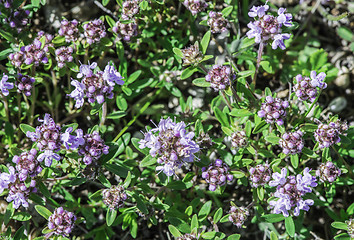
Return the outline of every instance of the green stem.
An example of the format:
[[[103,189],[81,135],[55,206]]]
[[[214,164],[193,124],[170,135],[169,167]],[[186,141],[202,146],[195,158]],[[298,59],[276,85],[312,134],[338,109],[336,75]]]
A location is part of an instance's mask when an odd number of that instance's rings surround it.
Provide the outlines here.
[[[259,68],[262,57],[264,45],[265,44],[261,41],[259,45],[258,53],[257,62],[255,73],[253,78],[252,83],[254,87],[255,90],[256,88],[256,83],[257,75]]]
[[[232,108],[230,101],[226,95],[224,90],[222,91],[220,91],[226,103],[230,110],[231,112]]]
[[[105,101],[102,106],[102,114],[100,124],[100,126],[103,126],[105,122],[107,113],[107,104]]]

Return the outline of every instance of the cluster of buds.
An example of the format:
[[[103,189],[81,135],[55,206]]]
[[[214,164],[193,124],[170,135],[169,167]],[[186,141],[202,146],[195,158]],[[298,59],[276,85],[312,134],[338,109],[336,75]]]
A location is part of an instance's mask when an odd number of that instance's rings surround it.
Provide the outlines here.
[[[251,181],[251,186],[255,188],[256,188],[259,186],[263,186],[268,183],[271,179],[272,172],[270,168],[269,164],[265,163],[267,164],[260,164],[254,167],[251,167],[249,170],[249,177]]]
[[[176,240],[196,240],[198,239],[196,235],[192,233],[191,234],[187,233],[182,236],[176,238]]]
[[[293,88],[293,90],[298,98],[303,101],[309,100],[312,102],[314,102],[317,96],[318,92],[317,88],[324,89],[328,86],[327,85],[324,81],[326,74],[323,72],[319,73],[316,77],[316,71],[311,71],[311,78],[307,77],[304,77],[300,74],[295,77],[296,82]]]
[[[5,22],[9,23],[10,27],[15,28],[19,34],[23,29],[25,27],[26,27],[29,22],[28,15],[29,17],[30,12],[29,10],[19,9],[11,13],[9,17],[5,19]]]
[[[84,34],[86,38],[88,44],[92,44],[98,42],[103,38],[106,36],[106,29],[102,20],[100,19],[95,19],[83,25],[84,30]]]
[[[270,96],[267,96],[264,103],[262,103],[261,109],[262,110],[258,111],[258,116],[261,118],[265,118],[265,121],[270,124],[273,123],[277,123],[278,125],[282,125],[284,124],[284,120],[282,119],[286,117],[286,110],[289,106],[289,102],[287,101],[282,101],[282,100],[278,98],[274,98]]]
[[[208,73],[205,78],[207,80],[206,81],[211,83],[211,87],[216,91],[223,90],[232,83],[231,82],[230,76],[231,78],[231,70],[229,66],[224,66],[214,65],[213,67]]]
[[[248,142],[246,134],[244,131],[236,131],[231,134],[231,144],[232,148],[238,149],[241,148],[245,148],[247,146]]]
[[[280,173],[273,173],[272,176],[273,180],[269,182],[269,185],[273,187],[278,187],[273,196],[279,199],[275,200],[272,200],[269,202],[270,206],[273,210],[273,213],[278,214],[282,213],[284,217],[289,217],[289,211],[292,211],[295,216],[297,216],[300,214],[300,210],[308,211],[310,206],[315,202],[311,199],[304,200],[303,196],[307,193],[313,192],[312,191],[311,187],[317,187],[316,177],[312,176],[309,168],[304,168],[303,175],[299,174],[295,177],[296,176],[287,176],[287,169],[283,168]]]
[[[48,59],[47,55],[49,52],[49,47],[53,45],[50,43],[53,38],[53,36],[48,34],[44,34],[42,31],[38,33],[38,37],[34,39],[33,43],[29,45],[21,47],[19,52],[9,54],[10,63],[16,67],[20,68],[21,65],[24,64],[28,65],[33,64],[37,66],[41,63],[45,64],[48,63]],[[42,36],[44,39],[44,45],[41,41]]]
[[[56,152],[60,150],[62,143],[61,136],[61,132],[60,134],[61,129],[60,125],[55,123],[53,119],[51,118],[50,114],[46,113],[43,120],[38,118],[38,121],[43,123],[41,125],[36,127],[35,132],[28,131],[26,134],[27,137],[31,139],[31,141],[36,142],[39,150],[44,152],[39,155],[37,159],[41,162],[45,159],[45,166],[51,166],[53,158],[60,161],[60,157]]]
[[[162,171],[168,176],[172,176],[177,168],[181,168],[182,164],[189,162],[193,162],[195,157],[194,154],[200,150],[198,144],[193,140],[194,136],[194,132],[186,132],[186,125],[183,121],[178,123],[174,122],[169,118],[166,119],[161,119],[159,124],[154,128],[150,130],[144,134],[144,139],[139,141],[139,148],[142,149],[146,148],[150,148],[150,155],[153,157],[157,157],[157,162],[162,165],[156,168],[157,171]]]
[[[71,83],[76,89],[68,95],[73,98],[74,98],[76,102],[75,107],[80,108],[84,103],[84,97],[87,97],[89,103],[94,103],[96,100],[100,105],[105,101],[105,97],[112,99],[113,97],[113,89],[115,85],[123,85],[124,83],[123,78],[118,71],[116,71],[114,67],[110,65],[106,66],[104,71],[97,71],[95,74],[92,70],[97,67],[97,63],[93,63],[90,65],[80,65],[80,72],[77,76],[78,78],[82,78],[81,82],[73,79]]]
[[[78,27],[78,21],[74,19],[75,20],[69,21],[65,19],[61,21],[61,25],[59,30],[58,32],[60,36],[64,36],[65,37],[65,41],[69,43],[77,41],[80,35]]]
[[[67,47],[63,46],[65,47],[61,47],[55,50],[56,58],[58,67],[61,68],[63,68],[64,67],[66,62],[72,62],[73,60],[73,55],[72,57],[73,52],[73,48],[71,47]]]
[[[17,209],[22,205],[24,207],[28,207],[29,205],[27,201],[31,192],[36,192],[37,190],[35,187],[36,183],[35,180],[29,180],[26,184],[25,182],[20,180],[19,175],[16,171],[15,173],[15,168],[11,166],[10,165],[9,169],[9,173],[3,172],[0,175],[0,194],[6,189],[8,189],[8,195],[6,199],[9,202],[13,202],[13,206],[16,210]]]
[[[207,23],[210,27],[212,33],[221,33],[227,31],[227,28],[229,24],[227,20],[222,16],[222,13],[214,12],[215,11],[210,11],[209,14],[209,18],[207,22]]]
[[[14,86],[14,84],[6,81],[8,81],[8,76],[5,74],[4,73],[0,81],[0,86],[1,94],[4,96],[8,96],[9,92],[8,90],[13,88]]]
[[[91,134],[85,134],[83,138],[85,142],[81,145],[78,147],[78,151],[79,155],[83,156],[83,162],[87,165],[94,164],[95,166],[96,161],[100,158],[102,154],[108,154],[109,147],[105,144],[103,139],[102,139],[97,131],[95,131]]]
[[[127,195],[123,186],[121,185],[118,185],[114,186],[110,186],[112,187],[108,189],[104,189],[102,192],[102,198],[104,203],[111,209],[118,209],[124,205],[124,201],[127,199]]]
[[[188,10],[194,15],[198,14],[200,12],[204,11],[208,6],[208,4],[203,0],[184,0],[184,3],[183,3]]]
[[[233,223],[236,227],[240,228],[242,227],[244,223],[247,219],[249,215],[249,212],[248,208],[242,207],[237,207],[232,205],[229,212],[229,221]]]
[[[181,50],[183,54],[183,59],[182,57],[183,62],[183,66],[191,65],[195,65],[199,63],[203,58],[203,55],[199,48],[199,46],[198,42],[194,42],[196,43],[187,48]]]
[[[223,161],[219,159],[216,159],[215,162],[209,165],[208,168],[204,167],[202,169],[202,178],[204,178],[209,185],[209,190],[211,191],[215,191],[218,186],[220,186],[225,185],[227,181],[232,181],[234,176],[230,173],[229,168],[227,164],[223,163]]]
[[[122,7],[122,16],[121,16],[123,20],[126,20],[133,19],[136,14],[138,14],[140,9],[139,4],[141,0],[127,0],[123,2]]]
[[[73,213],[63,209],[63,207],[58,207],[50,217],[49,215],[48,222],[48,228],[53,231],[49,233],[45,236],[48,238],[52,235],[54,234],[56,235],[60,235],[64,237],[68,237],[74,227],[74,224],[77,218],[76,217]]]
[[[268,4],[261,6],[253,6],[248,14],[250,18],[251,17],[255,18],[255,21],[251,22],[247,25],[250,29],[247,33],[247,36],[249,39],[254,38],[256,43],[265,43],[269,41],[269,40],[273,40],[272,46],[273,50],[279,47],[283,50],[286,48],[283,40],[290,38],[290,34],[282,33],[282,26],[291,27],[292,25],[291,18],[292,20],[292,15],[288,13],[285,13],[286,9],[284,8],[279,8],[277,17],[265,13],[269,8]]]
[[[345,221],[345,222],[347,225],[347,231],[350,237],[350,238],[354,238],[354,220],[353,218],[351,219]]]
[[[203,131],[199,133],[199,136],[198,136],[196,141],[200,147],[200,148],[205,149],[209,149],[213,144],[212,140],[209,135],[210,134],[203,132],[205,131]]]
[[[328,182],[332,183],[341,175],[341,171],[338,167],[333,164],[334,163],[329,161],[325,163],[322,163],[316,171],[316,176],[320,178],[318,179],[322,182]]]
[[[331,122],[328,124],[319,124],[318,129],[314,132],[314,136],[316,140],[319,144],[319,147],[322,149],[338,143],[341,141],[340,134],[345,134],[344,132],[348,130],[348,127],[346,122],[342,122],[339,120],[335,121],[337,122]]]
[[[18,74],[17,83],[16,81],[17,88],[19,93],[23,93],[27,97],[31,95],[31,91],[34,83],[35,82],[35,78],[31,77],[27,75],[23,75],[20,73]]]
[[[304,133],[300,130],[297,131],[289,133],[284,133],[282,137],[279,141],[279,143],[283,150],[282,150],[284,154],[291,154],[293,155],[301,152],[304,146],[304,142],[302,138],[303,134]]]
[[[180,78],[182,71],[177,71],[179,70],[173,71],[166,70],[159,76],[159,80],[161,81],[172,82],[175,80],[181,80]]]
[[[130,41],[132,37],[137,36],[138,32],[138,26],[135,20],[130,21],[132,22],[127,23],[123,23],[119,21],[117,21],[115,25],[112,29],[113,32],[117,34],[119,39],[123,39],[125,41]]]
[[[13,158],[12,162],[16,164],[16,170],[19,172],[18,177],[20,181],[25,181],[29,175],[29,177],[34,177],[41,173],[42,169],[38,160],[37,159],[36,154],[37,156],[37,151],[36,149],[32,149],[28,152],[24,152],[19,155],[21,156],[15,155]]]

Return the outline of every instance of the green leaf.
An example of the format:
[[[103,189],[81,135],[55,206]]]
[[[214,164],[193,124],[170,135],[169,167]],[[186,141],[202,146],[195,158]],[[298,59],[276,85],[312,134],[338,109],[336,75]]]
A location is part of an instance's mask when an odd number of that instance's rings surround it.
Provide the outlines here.
[[[223,126],[221,127],[223,132],[228,136],[231,136],[233,132],[230,128]]]
[[[264,218],[266,222],[273,223],[279,222],[284,220],[286,218],[281,214],[266,214],[268,215],[263,215],[262,218]]]
[[[229,7],[224,8],[221,12],[224,18],[225,17],[226,17],[231,14],[232,10],[233,10],[233,6],[229,6]]]
[[[174,190],[182,190],[190,188],[194,185],[193,184],[192,182],[174,181],[173,182],[169,182],[166,186],[167,187]]]
[[[204,79],[206,78],[196,78],[198,79],[194,79],[192,82],[193,84],[199,87],[210,87],[211,84]]]
[[[182,71],[180,78],[181,76],[181,80],[182,80],[186,79],[193,75],[194,72],[198,71],[198,69],[192,66],[193,67],[189,67],[183,70],[183,73]]]
[[[139,166],[143,168],[144,167],[150,166],[155,164],[157,161],[157,159],[152,157],[151,155],[147,155],[140,163]]]
[[[138,79],[142,72],[141,70],[138,70],[136,71],[129,76],[125,84],[127,84],[127,85],[132,83],[136,80]]]
[[[200,210],[198,214],[199,220],[202,221],[207,217],[211,210],[212,202],[213,201],[209,201],[205,203]]]
[[[107,115],[107,119],[118,119],[123,117],[126,116],[126,112],[124,111],[116,111],[114,112],[113,112]]]
[[[214,108],[213,110],[216,117],[218,119],[222,126],[229,127],[230,125],[226,114],[222,112],[219,108],[215,107]]]
[[[145,214],[148,214],[149,212],[144,202],[141,198],[141,197],[136,194],[133,194],[133,198],[136,200],[137,204],[137,208],[142,212]]]
[[[311,65],[311,69],[316,71],[320,69],[326,62],[327,64],[327,57],[328,53],[326,53],[322,48],[311,55],[309,60]]]
[[[337,33],[342,39],[352,42],[350,41],[354,41],[354,36],[353,31],[346,27],[342,26],[342,27],[337,28]]]
[[[266,137],[265,135],[265,139],[268,143],[269,142],[273,144],[278,144],[280,139],[281,139],[280,137],[273,135],[267,135]]]
[[[13,238],[14,239],[22,239],[23,235],[24,235],[25,227],[26,226],[21,226],[16,232]]]
[[[237,76],[246,78],[247,77],[252,75],[253,73],[254,75],[255,70],[248,70],[246,71],[242,71],[238,73],[237,72]]]
[[[264,198],[264,194],[265,192],[263,187],[259,187],[257,188],[257,192],[258,198],[262,201]]]
[[[199,228],[199,224],[197,215],[195,214],[194,214],[191,221],[191,229],[198,229]]]
[[[297,169],[297,168],[299,164],[299,159],[298,154],[291,154],[290,157],[291,163],[294,168]]]
[[[111,226],[115,220],[117,215],[117,210],[115,209],[108,208],[106,216],[106,222],[108,226]]]
[[[275,232],[272,231],[270,234],[270,240],[278,240],[278,238]]]
[[[136,138],[132,138],[131,143],[132,141],[133,146],[138,150],[144,154],[147,155],[149,154],[149,150],[148,148],[144,148],[144,149],[139,148],[139,142],[141,139]]]
[[[269,128],[269,124],[267,124],[265,120],[262,120],[262,121],[258,123],[255,127],[252,132],[254,134],[256,134],[263,131],[264,130]]]
[[[35,128],[29,125],[25,124],[20,124],[20,128],[25,135],[28,131],[31,132],[35,132],[36,130]]]
[[[37,212],[47,220],[48,220],[48,219],[52,214],[53,213],[46,208],[46,207],[39,205],[35,205],[35,208]]]
[[[318,156],[314,151],[306,147],[305,146],[302,150],[302,153],[308,156],[309,157],[313,158],[317,158]]]
[[[139,5],[142,10],[146,10],[148,8],[149,4],[149,2],[145,0],[143,1],[139,4]]]
[[[12,35],[12,34],[9,33],[2,29],[0,29],[0,35],[8,41],[12,43],[16,42],[15,41],[15,40]]]
[[[334,235],[334,240],[353,240],[353,238],[350,238],[349,234],[347,233],[343,233],[339,234],[335,236]]]
[[[214,224],[217,224],[221,218],[223,214],[223,209],[220,207],[215,213],[213,219]]]
[[[307,123],[305,124],[300,128],[304,131],[307,132],[313,132],[317,130],[318,129],[318,125],[309,123]]]
[[[337,229],[346,230],[348,229],[348,225],[346,223],[340,222],[334,222],[330,225],[333,227]]]
[[[172,225],[170,225],[168,226],[169,230],[173,236],[177,238],[182,236],[182,235],[178,229]]]
[[[111,28],[115,26],[116,23],[114,19],[108,15],[105,15],[105,18],[108,24]]]
[[[238,240],[242,237],[241,236],[240,234],[234,234],[230,235],[227,239],[228,240]]]
[[[128,188],[131,182],[132,176],[130,171],[129,171],[127,176],[123,184],[123,186],[125,189]]]
[[[344,135],[340,134],[340,137],[341,141],[340,141],[342,144],[346,144],[347,145],[351,144],[351,139]]]
[[[253,113],[246,109],[233,109],[229,114],[232,116],[239,117],[243,117],[253,115]]]
[[[126,111],[128,107],[128,104],[124,97],[122,95],[118,95],[116,98],[116,104],[119,109],[123,111]]]
[[[59,35],[55,37],[52,41],[53,44],[58,45],[59,45],[65,42],[65,37],[63,36],[59,36]]]
[[[178,48],[173,48],[173,52],[178,56],[181,58],[185,57],[184,56],[183,52]]]
[[[186,214],[189,216],[192,215],[193,211],[193,207],[191,206],[190,206],[186,208],[185,213]]]
[[[292,237],[294,237],[295,231],[295,225],[292,217],[290,216],[288,217],[286,217],[285,220],[285,224],[286,232]]]
[[[242,178],[246,175],[245,174],[244,172],[235,170],[236,171],[231,171],[231,174],[236,178]]]
[[[208,20],[202,20],[202,21],[198,23],[203,26],[208,26],[207,21]]]
[[[201,41],[201,45],[202,53],[205,54],[208,47],[210,41],[211,33],[210,31],[207,31],[204,35]]]
[[[9,222],[14,213],[15,209],[13,206],[13,202],[9,203],[6,209],[6,211],[4,217],[4,223],[6,226]]]

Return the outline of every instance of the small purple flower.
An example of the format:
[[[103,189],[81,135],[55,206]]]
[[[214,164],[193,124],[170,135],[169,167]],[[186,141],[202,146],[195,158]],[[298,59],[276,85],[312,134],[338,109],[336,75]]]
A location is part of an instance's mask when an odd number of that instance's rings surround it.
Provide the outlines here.
[[[286,9],[284,8],[279,8],[278,11],[278,15],[277,19],[278,23],[287,27],[291,27],[292,25],[291,18],[292,20],[292,15],[289,13],[285,13]]]
[[[18,9],[14,11],[11,11],[11,12],[7,19],[6,17],[5,20],[4,18],[5,22],[9,23],[10,27],[16,29],[19,34],[23,29],[25,27],[28,25],[29,21],[28,16],[29,18],[30,10]]]
[[[8,189],[9,184],[14,183],[16,181],[17,177],[15,173],[15,168],[12,166],[10,166],[8,170],[9,170],[9,173],[4,172],[0,173],[0,194],[6,189]]]
[[[76,108],[80,108],[82,107],[84,103],[85,89],[85,85],[76,80],[72,80],[71,83],[75,88],[75,90],[74,90],[69,94],[68,95],[76,101],[75,106]]]
[[[245,132],[241,130],[242,131],[233,132],[231,135],[231,144],[232,148],[238,149],[241,148],[245,148],[248,144],[248,140]]]
[[[31,91],[34,83],[35,82],[35,78],[31,77],[27,75],[23,75],[20,73],[19,72],[18,77],[16,83],[18,91],[19,92],[25,94],[27,97],[31,95]]]
[[[0,0],[0,3],[4,5],[5,8],[11,8],[13,1],[14,0]]]
[[[304,146],[304,142],[302,138],[303,134],[304,133],[300,130],[298,130],[298,131],[290,133],[284,133],[282,137],[279,142],[280,146],[282,147],[284,155],[285,154],[291,154],[293,155],[301,152]]]
[[[341,170],[336,166],[335,166],[333,162],[327,161],[329,162],[323,163],[322,163],[316,171],[316,176],[320,178],[318,179],[322,182],[326,182],[333,183],[341,174]]]
[[[324,81],[324,80],[326,76],[327,75],[323,72],[322,72],[317,75],[316,76],[316,71],[311,71],[310,75],[311,79],[311,85],[314,87],[318,87],[322,89],[324,89],[328,86],[327,85]]]
[[[269,164],[260,164],[258,165],[249,169],[249,174],[250,172],[249,178],[251,181],[251,186],[255,188],[256,188],[259,186],[263,186],[269,182],[271,178],[272,172],[272,171],[270,168]]]
[[[261,118],[265,118],[265,121],[270,124],[273,123],[277,123],[278,125],[282,125],[284,124],[284,120],[282,119],[286,117],[286,110],[289,106],[289,105],[288,101],[283,101],[278,98],[274,98],[270,96],[267,96],[264,103],[262,103],[261,109],[262,110],[258,111],[258,116]]]
[[[242,207],[231,206],[229,213],[230,214],[228,218],[229,218],[229,221],[233,223],[237,228],[241,228],[242,227],[244,223],[247,219],[249,215],[249,211],[248,208]]]
[[[105,68],[103,74],[103,78],[107,83],[109,86],[113,87],[117,84],[118,85],[123,85],[124,83],[123,78],[120,73],[116,70],[114,66],[108,64]]]
[[[64,145],[66,148],[67,149],[77,149],[77,148],[85,143],[85,139],[83,137],[83,131],[80,129],[78,129],[74,132],[76,132],[76,136],[69,134],[72,133],[73,129],[74,128],[70,127],[65,130],[65,131],[61,136],[61,140],[62,140]]]
[[[347,225],[347,233],[349,234],[350,238],[354,238],[354,218],[352,218],[350,219],[345,221],[345,222]]]
[[[341,141],[340,134],[344,134],[345,136],[345,131],[347,131],[348,127],[346,122],[342,122],[338,120],[334,122],[330,122],[329,124],[319,124],[318,129],[314,132],[314,136],[316,140],[319,144],[320,149],[322,149],[338,143]]]
[[[121,16],[123,20],[126,20],[133,19],[136,14],[138,14],[140,9],[139,4],[140,0],[127,0],[123,2],[122,7],[122,16]]]
[[[44,165],[48,167],[50,167],[52,164],[53,159],[57,161],[59,161],[61,158],[59,154],[55,153],[51,150],[46,150],[38,156],[37,160],[40,162],[42,162],[44,159]]]
[[[264,5],[260,6],[253,6],[250,10],[248,14],[248,16],[253,18],[257,17],[261,18],[262,17],[266,14],[266,11],[268,11],[269,7],[268,5]]]
[[[53,231],[49,233],[45,236],[48,238],[52,235],[54,234],[56,235],[60,235],[64,237],[68,237],[74,227],[74,224],[77,218],[76,217],[73,213],[63,209],[63,207],[58,207],[54,212],[48,219],[48,228]]]
[[[227,89],[225,88],[230,85],[231,81],[231,71],[229,66],[224,66],[214,65],[213,67],[208,73],[205,78],[207,82],[209,82],[211,83],[211,87],[216,91]]]
[[[37,155],[37,151],[36,149],[32,149],[28,152],[24,152],[20,154],[20,156],[15,155],[13,158],[12,162],[16,164],[16,170],[18,171],[19,175],[19,177],[18,175],[20,181],[25,181],[29,175],[29,177],[34,177],[41,173],[42,169],[36,156]]]
[[[83,156],[83,160],[84,164],[89,165],[93,164],[95,166],[98,160],[102,155],[103,154],[108,154],[109,147],[105,144],[103,139],[102,139],[97,131],[95,131],[91,134],[87,134],[83,136],[84,141],[85,141],[83,145],[78,146],[78,152],[80,156]]]
[[[210,27],[212,33],[221,33],[227,31],[228,26],[229,28],[229,24],[228,22],[222,15],[222,13],[214,12],[215,11],[210,11],[209,14],[209,18],[207,22],[207,23]]]
[[[128,23],[123,23],[119,21],[118,20],[113,28],[112,26],[112,31],[117,34],[119,39],[123,39],[123,40],[128,42],[132,39],[131,38],[138,35],[138,26],[135,19],[130,22]]]
[[[127,195],[123,186],[121,185],[117,185],[115,186],[111,186],[111,188],[109,189],[105,189],[102,191],[102,195],[103,201],[110,209],[118,209],[124,206],[124,202],[127,198]]]
[[[84,34],[86,38],[88,44],[92,44],[100,41],[101,39],[102,38],[106,36],[106,29],[102,20],[100,19],[95,19],[83,25],[84,30],[85,30]]]
[[[60,36],[64,36],[65,37],[65,41],[69,43],[76,42],[78,39],[80,34],[79,32],[78,25],[78,21],[74,19],[75,20],[69,21],[65,19],[61,21],[61,25],[59,30],[58,32]]]
[[[184,3],[183,3],[188,10],[194,15],[198,14],[199,12],[203,12],[208,6],[208,4],[203,0],[184,0]]]
[[[78,78],[81,78],[85,76],[86,77],[92,77],[94,73],[93,72],[92,70],[96,68],[98,63],[94,62],[93,63],[89,65],[81,64],[79,70],[80,71],[77,75]]]
[[[73,48],[71,47],[61,47],[55,50],[56,57],[57,63],[58,61],[58,66],[59,68],[63,68],[64,67],[66,62],[72,62],[73,60],[73,55],[72,57],[73,52]]]
[[[316,76],[316,72],[312,70],[311,75],[311,79],[308,77],[304,77],[300,74],[295,77],[295,86],[294,84],[293,90],[298,98],[303,101],[309,100],[312,102],[317,98],[318,92],[317,87],[323,89],[327,87],[327,85],[324,81],[326,74],[322,72]]]
[[[226,185],[227,181],[232,181],[233,179],[233,175],[229,172],[229,168],[222,160],[218,159],[216,159],[216,161],[209,165],[208,168],[204,167],[202,169],[202,178],[204,178],[209,185],[209,190],[211,191],[215,191],[218,186]]]
[[[15,84],[7,82],[8,80],[8,76],[5,74],[3,74],[3,76],[0,82],[0,87],[1,91],[4,96],[8,96],[9,92],[8,90],[13,88]]]
[[[272,176],[273,180],[269,182],[269,185],[273,187],[280,185],[282,185],[286,182],[287,174],[287,170],[288,169],[284,168],[282,169],[280,174],[277,172],[273,173]]]
[[[183,62],[183,66],[192,65],[198,64],[203,58],[203,55],[199,48],[198,42],[197,42],[193,45],[192,45],[189,47],[181,50],[183,54],[183,59],[182,57]]]

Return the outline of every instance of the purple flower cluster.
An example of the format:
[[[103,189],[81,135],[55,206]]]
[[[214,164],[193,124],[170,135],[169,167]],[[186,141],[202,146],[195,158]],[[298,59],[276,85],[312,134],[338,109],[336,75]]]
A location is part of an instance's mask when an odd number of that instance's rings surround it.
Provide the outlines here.
[[[316,99],[318,92],[317,87],[321,89],[326,89],[327,85],[324,81],[325,76],[327,75],[323,72],[319,73],[316,77],[316,71],[311,71],[311,78],[307,77],[304,77],[300,74],[295,77],[296,81],[293,90],[298,98],[303,101],[309,100],[312,102]]]
[[[340,134],[345,134],[344,132],[348,130],[348,128],[347,123],[338,120],[335,122],[331,122],[328,124],[319,124],[318,129],[314,132],[314,136],[317,142],[319,143],[319,147],[322,149],[338,143],[341,141]]]
[[[9,202],[13,202],[13,206],[16,210],[17,209],[22,205],[24,207],[28,207],[29,205],[27,201],[31,192],[36,192],[37,190],[35,187],[36,183],[34,179],[29,181],[25,184],[25,182],[20,180],[19,174],[16,172],[14,167],[10,166],[9,169],[9,173],[3,172],[0,175],[0,194],[5,190],[3,189],[7,189],[9,190],[8,195],[6,199]]]
[[[224,66],[214,65],[213,67],[208,73],[205,78],[207,82],[209,82],[211,83],[211,87],[216,91],[223,90],[228,86],[230,85],[231,81],[230,76],[231,78],[231,71],[229,66]]]
[[[215,191],[218,186],[222,186],[226,184],[227,181],[232,181],[234,176],[230,173],[229,168],[227,164],[223,163],[223,161],[219,159],[216,159],[215,162],[211,163],[208,167],[209,168],[203,167],[202,170],[202,178],[204,178],[209,185],[209,190],[211,191]]]
[[[284,154],[291,154],[293,155],[301,152],[304,146],[304,142],[302,138],[303,134],[304,133],[300,130],[297,131],[289,133],[284,133],[282,137],[279,141],[279,143],[283,150],[282,150]]]
[[[102,198],[104,203],[111,209],[117,209],[121,208],[124,204],[124,202],[127,198],[127,195],[123,186],[121,185],[117,185],[115,186],[111,186],[111,188],[109,189],[104,189],[102,192]]]
[[[265,118],[265,121],[270,124],[273,123],[277,123],[278,125],[282,125],[284,124],[284,120],[282,119],[286,117],[286,110],[289,106],[289,105],[288,101],[282,101],[282,100],[278,98],[274,98],[270,96],[267,96],[264,103],[262,103],[261,109],[262,110],[258,111],[258,116],[261,118]]]
[[[73,48],[71,47],[67,47],[63,46],[65,47],[61,47],[55,50],[56,58],[58,67],[61,68],[63,68],[64,67],[66,62],[72,62],[73,60],[73,55],[72,57],[73,52]]]
[[[259,186],[263,186],[268,183],[271,179],[272,172],[270,168],[269,164],[265,163],[267,164],[260,164],[254,167],[251,167],[249,170],[249,177],[251,181],[251,186],[255,188],[256,188]]]
[[[354,238],[354,218],[352,218],[350,219],[345,221],[345,222],[347,225],[347,233],[349,234],[350,238]]]
[[[65,37],[65,41],[69,43],[77,41],[80,35],[78,27],[78,21],[74,19],[75,20],[69,21],[64,19],[64,20],[61,21],[61,25],[59,30],[58,32],[60,36],[64,36]]]
[[[31,95],[31,91],[34,83],[35,82],[35,78],[31,77],[27,75],[23,75],[20,73],[19,72],[18,77],[16,83],[18,91],[20,94],[21,92],[27,97]]]
[[[108,154],[109,147],[105,144],[103,139],[102,139],[97,131],[95,131],[91,134],[87,134],[83,136],[84,143],[79,146],[78,147],[78,151],[79,155],[83,156],[83,162],[87,165],[93,164],[95,165],[97,161],[101,156],[103,154]]]
[[[228,21],[222,16],[222,13],[214,12],[215,11],[210,11],[209,14],[209,18],[207,22],[207,23],[210,27],[212,33],[221,33],[227,31],[227,28],[229,25]]]
[[[13,1],[14,0],[0,0],[0,3],[3,4],[4,7],[7,8],[11,8]]]
[[[233,223],[236,227],[240,228],[242,227],[244,223],[247,219],[249,215],[249,211],[248,208],[242,207],[231,206],[229,213],[229,221]]]
[[[130,41],[132,37],[137,36],[138,32],[138,26],[136,22],[136,20],[132,20],[132,21],[128,23],[124,23],[119,21],[118,20],[113,28],[112,26],[112,31],[117,34],[119,39],[123,39],[125,41]]]
[[[202,132],[200,132],[199,135],[196,140],[197,144],[201,147],[200,148],[204,149],[208,149],[214,144],[208,133]]]
[[[63,209],[63,207],[58,207],[50,217],[49,215],[48,222],[48,228],[53,231],[49,233],[46,236],[48,239],[51,235],[55,234],[56,235],[60,235],[64,237],[68,237],[74,227],[74,224],[77,218],[76,217],[73,213]]]
[[[322,182],[328,182],[333,183],[341,174],[341,170],[331,162],[329,161],[330,162],[322,163],[316,171],[316,176],[320,178],[318,179]]]
[[[236,131],[231,134],[231,144],[232,148],[238,149],[241,148],[245,148],[248,144],[248,142],[246,134],[244,131]]]
[[[45,33],[41,31],[41,32],[38,33],[38,37],[34,39],[33,43],[29,45],[21,47],[19,51],[15,53],[11,53],[9,56],[12,65],[16,67],[20,68],[22,64],[24,64],[28,65],[33,64],[37,66],[41,63],[45,64],[48,63],[48,59],[47,54],[49,54],[49,47],[53,45],[50,43],[53,38],[53,36]],[[40,41],[43,36],[44,40],[44,44]]]
[[[292,15],[288,13],[285,13],[286,9],[284,8],[279,8],[277,17],[266,13],[270,7],[267,4],[262,6],[253,6],[248,13],[249,17],[253,17],[256,21],[250,22],[247,26],[251,29],[247,32],[247,36],[249,39],[254,38],[256,43],[266,43],[269,39],[273,39],[272,48],[275,49],[279,47],[283,50],[286,48],[283,40],[290,38],[290,34],[282,33],[282,26],[291,27],[292,25],[291,18],[292,20]]]
[[[123,85],[124,83],[123,78],[118,71],[116,71],[114,67],[110,65],[106,66],[104,71],[98,71],[95,73],[91,70],[96,69],[97,63],[93,63],[90,65],[80,65],[80,72],[77,76],[78,78],[82,78],[81,82],[73,79],[71,83],[76,89],[72,91],[69,95],[70,97],[74,98],[76,102],[75,107],[80,108],[84,103],[84,97],[87,97],[89,103],[93,103],[97,100],[97,103],[101,104],[105,101],[105,97],[112,99],[113,97],[113,90],[115,85]]]
[[[192,45],[189,47],[181,50],[183,54],[183,59],[182,57],[183,62],[183,66],[198,64],[203,58],[203,54],[202,53],[199,49],[199,46],[197,42],[193,45]]]
[[[51,166],[53,159],[60,160],[60,155],[56,154],[60,149],[62,144],[61,135],[60,130],[61,132],[61,127],[57,124],[54,121],[50,116],[51,115],[46,113],[43,120],[39,119],[37,120],[43,123],[35,128],[35,132],[28,131],[26,134],[32,141],[37,143],[37,148],[38,146],[39,151],[45,151],[38,156],[37,160],[41,162],[44,160],[45,164],[47,167]]]
[[[153,157],[157,157],[157,162],[163,165],[156,167],[156,171],[162,171],[168,176],[172,176],[175,172],[176,168],[181,168],[182,164],[186,162],[193,162],[194,158],[195,158],[194,154],[198,152],[200,149],[197,143],[193,140],[194,136],[194,132],[186,132],[186,125],[183,121],[178,123],[174,122],[169,118],[165,119],[161,119],[159,124],[154,128],[150,130],[144,134],[145,138],[139,141],[139,148],[143,149],[146,148],[150,148],[150,155]]]
[[[20,181],[25,181],[29,175],[29,177],[34,177],[41,173],[42,169],[36,155],[37,155],[37,151],[36,149],[32,149],[28,152],[24,152],[20,154],[20,156],[16,155],[14,156],[12,161],[16,164],[16,169],[19,173],[18,177]]]
[[[289,217],[289,211],[292,211],[295,216],[297,216],[300,214],[300,210],[308,211],[310,206],[315,202],[311,199],[303,199],[303,196],[307,193],[313,192],[312,191],[311,187],[317,187],[316,177],[312,176],[309,168],[304,168],[303,175],[299,174],[295,177],[296,176],[287,176],[287,169],[283,168],[280,173],[273,173],[272,178],[274,179],[268,183],[273,187],[277,187],[277,189],[273,196],[277,198],[277,200],[272,200],[268,203],[273,210],[273,213],[278,214],[282,213],[285,217]]]
[[[83,25],[84,30],[84,34],[86,38],[88,44],[92,44],[100,41],[101,39],[102,38],[106,36],[106,29],[102,20],[100,19],[95,19]]]
[[[28,15],[29,17],[30,12],[29,10],[19,9],[18,10],[11,12],[10,16],[7,18],[5,18],[5,22],[9,23],[10,27],[12,28],[16,28],[17,32],[19,33],[24,29],[22,28],[26,27],[29,22]]]
[[[122,7],[122,14],[121,18],[124,20],[126,20],[133,19],[135,15],[139,13],[140,8],[139,6],[140,0],[127,0],[123,2]]]
[[[8,96],[9,92],[8,90],[13,88],[14,86],[14,84],[6,81],[8,81],[8,76],[5,74],[4,73],[0,81],[0,86],[1,94],[4,96]]]
[[[184,0],[184,3],[183,3],[188,10],[194,15],[198,14],[200,12],[204,11],[208,6],[208,4],[203,0]]]

